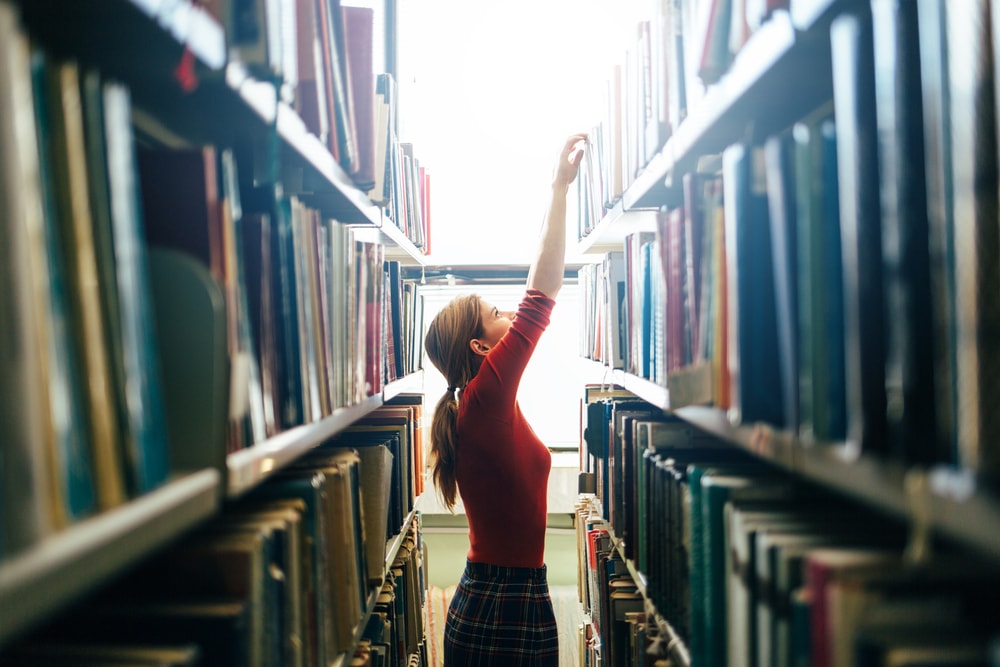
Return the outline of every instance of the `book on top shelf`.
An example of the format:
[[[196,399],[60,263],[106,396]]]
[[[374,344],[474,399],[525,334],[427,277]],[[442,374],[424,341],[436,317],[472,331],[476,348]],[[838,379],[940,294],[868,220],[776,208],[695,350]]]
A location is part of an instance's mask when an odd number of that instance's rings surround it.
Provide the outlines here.
[[[307,128],[325,146],[329,144],[330,121],[325,73],[325,63],[323,59],[322,40],[316,19],[318,10],[317,0],[295,2],[297,84],[294,101],[294,107]]]
[[[341,0],[316,0],[320,7],[320,30],[324,33],[327,40],[323,47],[329,51],[329,63],[326,75],[328,87],[332,93],[332,102],[329,106],[331,128],[336,127],[335,137],[337,144],[336,155],[340,164],[348,174],[357,173],[359,163],[357,130],[355,112],[353,107],[351,73],[348,57],[343,8]]]
[[[354,114],[357,139],[357,168],[350,174],[356,186],[363,191],[369,191],[375,184],[375,109],[375,73],[373,68],[374,46],[373,40],[374,22],[374,11],[371,7],[343,6],[345,51],[349,73],[350,99]]]

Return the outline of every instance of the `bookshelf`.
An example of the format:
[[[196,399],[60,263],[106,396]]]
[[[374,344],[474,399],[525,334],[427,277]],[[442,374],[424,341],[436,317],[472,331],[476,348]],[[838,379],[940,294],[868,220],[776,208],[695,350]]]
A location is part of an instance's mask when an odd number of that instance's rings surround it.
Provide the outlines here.
[[[159,489],[122,507],[84,521],[0,564],[0,598],[6,601],[0,616],[0,641],[6,642],[131,564],[137,562],[218,511],[220,476],[217,471],[207,469],[178,477]]]
[[[165,419],[172,425],[168,474],[151,489],[131,492],[121,503],[66,522],[24,546],[2,545],[0,556],[0,651],[15,650],[19,642],[132,570],[196,534],[201,527],[226,514],[321,445],[393,401],[422,391],[421,361],[406,354],[403,371],[389,370],[385,335],[368,354],[374,388],[303,423],[279,427],[277,433],[230,452],[225,441],[233,394],[240,394],[227,341],[234,333],[224,304],[233,297],[209,269],[191,260],[148,248],[149,293],[155,296],[155,319],[138,325],[155,332],[161,344]],[[231,37],[205,4],[187,1],[133,0],[82,2],[2,0],[5,27],[53,60],[74,62],[127,89],[135,146],[183,150],[206,145],[232,148],[241,171],[238,186],[279,185],[284,196],[293,197],[319,217],[353,230],[351,240],[379,250],[377,256],[407,268],[425,264],[424,252],[393,222],[384,206],[373,203],[323,141],[313,134],[290,100],[279,99],[274,83],[261,81],[228,48]],[[419,549],[419,515],[411,509],[385,547],[384,579],[402,551]],[[357,645],[380,604],[378,588],[371,590],[353,639]],[[373,317],[402,318],[388,303],[388,287],[382,301],[369,301]],[[349,664],[353,651],[350,647],[329,659],[329,664]],[[371,273],[372,286],[382,281],[382,265]],[[254,197],[244,196],[244,209],[259,205]]]
[[[627,295],[622,302],[606,303],[608,293],[614,293],[614,284],[603,284],[604,294],[599,286],[588,318],[583,327],[593,329],[583,343],[581,355],[604,368],[604,384],[640,401],[660,416],[649,419],[679,420],[713,443],[722,443],[765,463],[769,469],[780,471],[790,479],[833,493],[837,497],[859,504],[862,513],[871,511],[871,520],[889,518],[893,525],[902,526],[906,535],[904,552],[908,564],[934,562],[930,552],[958,552],[981,566],[982,585],[990,579],[989,571],[1000,562],[1000,498],[990,462],[992,453],[980,451],[979,458],[962,459],[961,447],[952,442],[952,448],[939,448],[932,455],[926,455],[921,447],[926,447],[912,438],[894,451],[868,437],[815,435],[805,417],[801,433],[799,423],[793,421],[799,414],[797,410],[790,420],[793,423],[754,416],[749,418],[740,415],[739,394],[719,394],[720,385],[735,389],[740,381],[738,373],[750,371],[758,384],[742,384],[742,392],[772,393],[774,389],[787,393],[787,385],[778,384],[778,379],[760,371],[760,364],[746,363],[755,353],[777,368],[789,363],[780,344],[775,355],[757,339],[757,347],[739,347],[746,342],[729,340],[720,355],[731,363],[720,371],[711,358],[687,359],[680,368],[665,369],[658,380],[656,374],[643,375],[625,370],[601,357],[616,349],[607,339],[615,338],[615,343],[627,348],[637,340],[655,350],[652,354],[670,359],[669,346],[681,343],[669,337],[670,299],[683,300],[685,309],[693,292],[681,291],[695,288],[686,277],[683,283],[671,284],[668,276],[654,274],[653,281],[662,279],[661,292],[653,291],[640,302],[630,302]],[[793,128],[819,122],[823,117],[835,131],[836,155],[841,175],[846,168],[843,163],[848,153],[841,151],[840,144],[851,143],[860,136],[855,134],[845,135],[849,126],[842,118],[834,118],[834,97],[851,97],[835,78],[853,66],[845,61],[844,36],[851,29],[852,39],[868,34],[872,8],[883,11],[881,20],[887,21],[889,3],[893,7],[896,22],[906,20],[905,6],[923,23],[926,12],[933,12],[935,40],[939,22],[953,21],[951,33],[941,29],[941,42],[927,41],[926,26],[922,24],[919,40],[914,23],[907,28],[908,33],[893,33],[883,23],[882,32],[874,31],[873,57],[865,52],[859,58],[860,65],[853,63],[854,85],[860,80],[865,87],[854,101],[864,109],[891,106],[889,85],[865,81],[870,74],[865,68],[877,69],[879,57],[919,58],[926,87],[929,80],[939,83],[940,71],[928,68],[928,62],[934,63],[935,49],[947,50],[948,58],[975,58],[970,54],[977,48],[996,48],[997,34],[987,30],[973,40],[974,46],[955,45],[962,40],[953,25],[985,26],[988,3],[963,8],[959,12],[946,3],[929,2],[903,3],[857,2],[852,0],[791,0],[772,12],[751,33],[726,64],[725,71],[712,82],[702,87],[702,93],[680,117],[669,116],[667,136],[631,176],[631,180],[618,198],[605,203],[604,212],[591,231],[579,239],[578,249],[595,257],[595,268],[606,262],[610,250],[628,252],[629,237],[636,238],[636,220],[659,209],[664,217],[656,224],[656,239],[651,241],[650,262],[664,262],[663,272],[667,272],[669,243],[673,242],[669,216],[672,213],[682,211],[685,225],[691,218],[688,179],[697,173],[718,173],[723,181],[740,172],[726,171],[725,162],[731,146],[740,146],[749,151],[759,148],[764,155],[767,141],[791,134]],[[912,169],[918,182],[925,180],[930,184],[939,178],[959,184],[961,176],[948,172],[943,177],[939,170],[942,164],[941,152],[950,150],[947,136],[942,143],[931,145],[930,132],[939,130],[940,117],[925,118],[918,132],[927,132],[927,163],[916,166],[891,163],[896,154],[886,138],[890,124],[871,111],[872,125],[854,124],[857,132],[870,131],[859,140],[865,145],[878,146],[859,160],[883,160],[876,167],[876,200],[881,189],[881,210],[877,202],[875,215],[884,216],[874,222],[883,227],[883,243],[893,244],[895,229],[906,231],[906,224],[914,225],[917,244],[934,248],[935,239],[919,236],[920,225],[904,219],[902,223],[892,215],[902,216],[901,212],[885,208],[887,185],[899,173]],[[707,654],[691,657],[684,636],[663,616],[668,612],[656,609],[647,596],[649,575],[625,554],[627,540],[611,531],[611,552],[616,552],[638,590],[647,598],[648,624],[660,624],[660,639],[671,646],[670,659],[680,664],[722,664],[701,659]],[[729,200],[746,195],[745,191],[734,188],[723,195],[720,184],[719,202],[726,201],[711,212],[725,218],[726,272],[733,273],[734,266],[746,272],[745,259],[738,259],[739,246],[729,240],[755,224],[754,215],[763,215],[765,224],[773,235],[779,224],[774,222],[776,195],[770,190],[765,193],[760,180],[758,194],[772,206],[763,213],[747,213],[748,208],[730,207]],[[713,335],[739,336],[739,327],[750,328],[759,334],[762,329],[746,318],[781,318],[780,310],[762,309],[762,301],[755,300],[750,305],[755,315],[746,316],[738,310],[728,310],[728,318],[737,318],[713,329]],[[945,131],[960,136],[977,123],[978,114],[966,105],[978,104],[980,98],[964,97],[960,103],[952,99],[947,113],[953,114]],[[797,255],[790,251],[794,260],[792,268],[800,272],[785,276],[792,285],[792,296],[783,295],[794,303],[803,299],[802,292],[795,293],[796,281],[803,281],[803,266],[810,271],[817,255]],[[643,132],[650,131],[639,122],[622,131],[622,150],[626,155],[637,144],[641,146]],[[893,410],[901,409],[899,403],[893,403],[892,372],[899,372],[888,365],[884,370],[865,367],[859,372],[886,374],[884,389],[890,396],[887,412],[893,418]],[[655,97],[663,92],[654,83],[652,100],[630,98],[624,105],[642,108],[651,104],[655,113],[666,116],[668,112]],[[628,489],[629,466],[640,464],[610,460],[615,455],[608,453],[604,464],[606,474],[623,475]],[[652,308],[653,323],[667,322],[668,333],[651,329],[641,330],[637,309]],[[746,297],[736,291],[732,276],[712,293],[714,299],[720,295],[738,302]],[[991,77],[997,73],[988,68],[979,74],[979,82],[991,99],[997,79]],[[976,201],[971,188],[955,191],[954,211]],[[880,280],[902,280],[911,297],[918,283],[919,273],[906,275],[901,279],[895,274]],[[935,386],[935,400],[947,404],[950,396],[959,391],[957,383],[944,389]],[[914,298],[940,301],[943,282],[935,282],[932,291],[921,292]],[[925,108],[924,114],[938,113],[929,104],[926,90],[923,98],[912,98],[910,107]],[[793,319],[792,336],[796,355],[802,353],[800,336],[805,335],[797,328],[802,321]],[[793,378],[797,384],[802,378],[802,356],[792,356]],[[943,270],[952,276],[961,272],[957,264],[965,260],[950,260]],[[620,341],[615,330],[617,316],[637,318],[623,325]],[[750,174],[777,181],[773,166]],[[949,326],[967,326],[960,323],[969,313],[950,314]],[[890,296],[885,296],[887,318],[904,317],[901,311],[891,310]],[[913,198],[937,196],[929,184],[926,196],[921,189],[907,192]],[[991,350],[992,337],[964,344]],[[984,403],[990,390],[984,389],[984,396],[968,395],[963,399],[978,404]],[[844,313],[840,319],[826,320],[828,329],[838,329],[844,326]],[[995,168],[997,156],[994,151],[983,157],[987,168]],[[669,3],[671,10],[686,11],[692,3]],[[957,212],[953,221],[948,210],[944,215],[951,225],[965,224],[966,216],[961,224]],[[843,202],[851,197],[833,187],[834,198]],[[802,174],[797,171],[788,175],[786,184],[800,180]],[[862,294],[880,289],[868,283],[858,289]],[[709,230],[711,224],[696,216],[694,224]],[[934,441],[936,433],[921,433],[916,438]],[[649,16],[654,27],[661,21],[670,22],[659,15]],[[881,251],[887,266],[891,266],[891,251]],[[596,513],[607,517],[609,510],[598,503]],[[653,51],[652,57],[669,59],[672,54]],[[774,269],[772,264],[786,259],[769,258],[766,271]],[[931,235],[940,232],[933,225],[940,224],[936,217],[931,220]],[[839,47],[830,34],[841,28]],[[659,517],[658,530],[674,519]],[[691,248],[686,248],[682,259],[691,262]],[[680,75],[689,79],[696,74],[687,68]],[[831,182],[828,171],[821,175],[827,188]],[[722,6],[722,3],[693,3],[694,6]],[[848,115],[848,107],[835,107],[838,114]],[[976,312],[976,317],[991,317],[992,311]],[[996,249],[991,249],[987,262],[995,261]],[[589,459],[591,465],[604,456],[595,454]],[[997,627],[989,627],[985,632],[995,637]],[[811,348],[809,354],[824,353],[822,348]],[[797,392],[813,385],[795,384]],[[993,128],[992,110],[985,123]],[[778,251],[774,238],[769,253]],[[841,252],[848,254],[851,250],[838,248],[838,263]],[[871,187],[871,182],[862,181],[858,187]],[[638,256],[633,257],[633,267],[639,267]],[[851,297],[846,291],[851,287],[846,282],[844,299]],[[698,328],[706,326],[705,320],[696,321]],[[795,224],[795,218],[786,218],[785,224]],[[690,227],[683,227],[683,235],[691,234]],[[943,271],[937,263],[929,271]],[[833,347],[824,351],[833,359]],[[988,308],[976,303],[967,308]],[[979,442],[994,452],[992,444]],[[894,104],[905,105],[898,96]],[[900,34],[909,34],[913,37],[905,40]],[[983,139],[989,149],[992,139]],[[772,280],[780,280],[775,269]],[[599,643],[602,647],[606,638],[603,634]],[[858,41],[852,42],[852,48],[858,49]],[[655,454],[653,446],[644,451]],[[653,77],[662,73],[653,68]],[[633,88],[643,91],[642,83]],[[706,386],[711,398],[705,399]],[[961,418],[954,428],[961,429]],[[944,207],[938,199],[933,205]],[[801,205],[796,214],[803,216]],[[935,95],[944,95],[937,87]],[[953,84],[957,91],[962,82]],[[862,17],[852,24],[852,17]],[[837,221],[836,212],[829,219]],[[688,313],[683,314],[688,327]],[[704,315],[691,316],[692,321]],[[949,76],[946,65],[944,79]],[[954,160],[963,160],[956,153]],[[706,274],[698,275],[703,282]],[[810,383],[814,381],[813,375],[808,377]],[[673,647],[682,646],[679,653]],[[740,310],[747,305],[738,303]],[[778,292],[776,300],[784,297]],[[583,470],[592,473],[593,467]],[[600,496],[600,480],[597,493]]]

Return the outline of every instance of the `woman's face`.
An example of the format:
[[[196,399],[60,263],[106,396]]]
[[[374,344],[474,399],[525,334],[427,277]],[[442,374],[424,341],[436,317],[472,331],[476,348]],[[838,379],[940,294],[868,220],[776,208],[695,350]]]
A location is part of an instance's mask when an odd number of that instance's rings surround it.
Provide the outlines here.
[[[485,347],[484,352],[495,346],[511,326],[515,313],[508,311],[499,311],[497,307],[491,304],[484,299],[480,299],[481,316],[483,335],[478,339]]]

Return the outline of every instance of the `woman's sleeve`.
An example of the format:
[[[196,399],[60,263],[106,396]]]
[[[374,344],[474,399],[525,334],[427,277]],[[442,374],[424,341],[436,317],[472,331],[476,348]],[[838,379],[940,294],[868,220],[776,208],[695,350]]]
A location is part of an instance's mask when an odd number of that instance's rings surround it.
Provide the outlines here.
[[[520,303],[511,327],[494,348],[487,355],[479,372],[479,390],[484,400],[498,401],[500,405],[513,405],[521,377],[541,335],[548,326],[555,301],[538,290],[528,290]]]

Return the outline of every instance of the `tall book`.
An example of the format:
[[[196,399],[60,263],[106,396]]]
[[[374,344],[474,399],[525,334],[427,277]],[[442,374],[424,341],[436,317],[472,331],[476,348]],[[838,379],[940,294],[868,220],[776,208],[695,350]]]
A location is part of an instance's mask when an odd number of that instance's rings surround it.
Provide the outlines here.
[[[106,509],[121,504],[128,495],[128,474],[126,468],[133,449],[124,399],[124,363],[121,321],[110,316],[120,314],[115,258],[108,253],[107,235],[109,220],[96,220],[91,209],[84,119],[82,109],[79,69],[75,63],[51,61],[44,72],[50,135],[50,161],[57,197],[56,206],[68,253],[66,261],[70,268],[75,318],[79,329],[78,346],[88,380],[86,387],[99,507]]]
[[[169,474],[169,439],[163,401],[160,364],[151,303],[151,287],[145,237],[143,231],[143,209],[140,197],[131,114],[132,108],[129,90],[120,84],[105,81],[98,90],[92,90],[84,105],[84,115],[103,112],[103,133],[100,119],[92,119],[94,145],[88,144],[88,151],[107,151],[106,173],[93,173],[91,182],[98,186],[101,179],[107,178],[110,220],[101,222],[110,226],[113,255],[105,260],[113,265],[116,285],[118,321],[111,321],[108,328],[119,332],[121,348],[111,352],[121,356],[115,362],[123,371],[117,389],[124,425],[123,433],[129,488],[134,495],[144,493],[165,482]],[[99,82],[87,78],[84,89]],[[105,147],[97,143],[103,135]]]
[[[796,234],[797,226],[795,201],[794,139],[790,131],[770,137],[764,145],[765,172],[773,265],[773,276],[779,359],[778,357],[783,404],[784,427],[797,431],[799,422],[798,417],[799,395],[798,379],[799,359],[797,270],[796,253],[798,248]]]
[[[371,189],[375,182],[375,73],[373,68],[374,48],[373,36],[374,28],[374,11],[371,7],[342,6],[346,61],[349,72],[349,82],[357,139],[357,168],[350,174],[357,187],[365,191]]]
[[[778,358],[778,339],[771,240],[763,156],[763,150],[757,146],[733,144],[723,153],[726,261],[730,334],[728,354],[731,392],[730,419],[737,423],[763,421],[777,425],[784,425],[781,380],[777,365],[772,362]]]
[[[38,342],[43,349],[41,360],[47,378],[46,415],[43,419],[46,433],[37,452],[44,455],[50,479],[50,496],[56,524],[62,526],[86,515],[96,507],[91,444],[89,437],[82,366],[76,342],[76,330],[73,324],[68,276],[68,249],[59,221],[52,175],[45,77],[49,61],[40,51],[31,54],[37,124],[40,198],[44,215],[42,219],[23,218],[32,246],[27,256],[34,269],[23,278],[37,289],[48,288],[37,301],[39,307],[37,331]],[[34,222],[44,222],[42,227],[34,227]]]
[[[37,330],[40,302],[37,289],[31,280],[30,228],[44,229],[35,114],[33,106],[29,45],[14,7],[6,3],[0,6],[0,152],[4,163],[0,173],[0,205],[2,212],[0,227],[0,316],[6,324],[0,330],[0,431],[4,454],[0,469],[0,551],[9,554],[21,550],[43,538],[55,528],[45,466],[37,445],[44,440],[44,422],[46,414],[45,376]]]
[[[958,5],[944,4],[948,61],[952,206],[955,266],[955,329],[957,352],[955,380],[959,460],[961,465],[993,479],[1000,474],[1000,448],[996,447],[999,424],[994,406],[1000,395],[1000,375],[992,367],[1000,353],[996,332],[1000,323],[1000,308],[993,289],[1000,277],[1000,230],[996,224],[998,208],[996,189],[989,185],[997,181],[997,145],[995,85],[990,32],[990,9],[988,1],[979,1]]]
[[[871,14],[867,7],[861,6],[855,10],[838,15],[831,26],[834,104],[836,124],[844,294],[845,360],[848,415],[847,439],[850,445],[880,455],[886,454],[885,346],[884,302],[881,290],[874,287],[882,284],[882,243],[880,217],[878,147]]]
[[[922,102],[924,161],[926,184],[932,322],[933,358],[935,381],[934,420],[938,430],[935,438],[946,446],[949,461],[958,461],[956,416],[958,411],[955,381],[957,370],[958,348],[956,340],[955,283],[954,206],[952,180],[951,112],[946,14],[946,3],[942,0],[919,0],[917,4]]]
[[[329,145],[331,150],[341,166],[349,173],[356,173],[358,164],[356,127],[353,109],[351,103],[351,92],[350,71],[347,65],[343,12],[340,0],[317,0],[317,23],[321,36],[321,42],[325,69],[324,76],[328,89],[328,112],[330,116],[331,135]]]
[[[885,376],[887,452],[894,458],[908,463],[927,464],[951,459],[938,439],[935,421],[936,379],[934,371],[929,231],[923,145],[924,132],[920,78],[920,59],[916,4],[877,0],[871,4],[874,45],[875,97],[881,194],[882,286],[885,308]]]
[[[846,401],[844,348],[843,289],[837,158],[835,125],[829,109],[825,107],[793,126],[796,241],[796,281],[798,356],[797,362],[798,434],[805,441],[843,441],[846,436]]]
[[[295,3],[297,83],[294,107],[310,132],[326,146],[329,136],[329,114],[327,104],[327,87],[320,35],[317,22],[317,0],[307,0]]]

